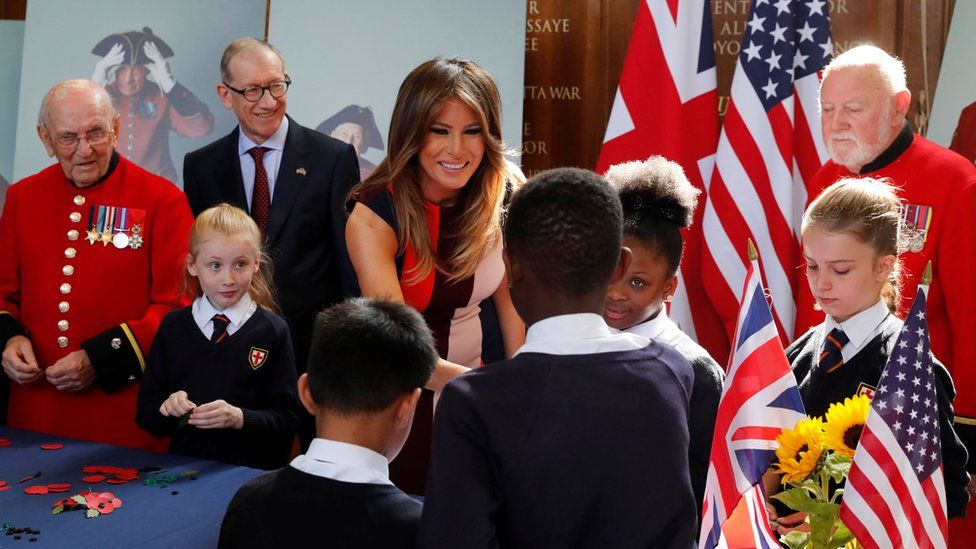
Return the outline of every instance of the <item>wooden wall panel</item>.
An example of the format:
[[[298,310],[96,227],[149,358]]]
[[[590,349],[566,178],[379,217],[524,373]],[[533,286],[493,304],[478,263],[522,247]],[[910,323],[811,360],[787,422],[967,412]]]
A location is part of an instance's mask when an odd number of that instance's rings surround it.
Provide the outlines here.
[[[556,166],[595,166],[637,9],[641,0],[528,0],[528,18],[568,19],[570,31],[566,33],[535,32],[530,23],[527,34],[524,115],[526,126],[523,166],[528,174]],[[834,49],[837,54],[859,44],[871,42],[905,60],[909,87],[914,96],[909,121],[924,132],[931,101],[935,88],[955,0],[830,0]],[[727,105],[728,91],[752,0],[712,0],[713,25],[721,115]],[[546,96],[535,90],[564,85],[579,86],[582,106]]]

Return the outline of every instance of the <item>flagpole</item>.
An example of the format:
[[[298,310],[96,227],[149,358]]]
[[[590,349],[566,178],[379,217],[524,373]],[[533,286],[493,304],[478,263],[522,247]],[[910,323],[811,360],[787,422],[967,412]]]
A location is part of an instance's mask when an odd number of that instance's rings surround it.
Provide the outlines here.
[[[920,284],[922,285],[929,286],[931,283],[933,276],[933,272],[932,263],[930,259],[927,263],[922,276]]]

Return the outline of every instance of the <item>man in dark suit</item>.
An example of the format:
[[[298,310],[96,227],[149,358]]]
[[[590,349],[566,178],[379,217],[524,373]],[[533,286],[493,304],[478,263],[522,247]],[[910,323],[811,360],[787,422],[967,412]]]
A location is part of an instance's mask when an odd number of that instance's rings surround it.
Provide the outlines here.
[[[282,55],[267,42],[244,38],[232,42],[225,50],[221,60],[221,82],[217,87],[218,95],[226,108],[234,111],[240,124],[228,136],[186,155],[184,163],[184,189],[194,215],[214,205],[227,202],[248,211],[261,228],[272,259],[277,297],[291,331],[299,373],[304,372],[314,318],[319,310],[340,300],[344,293],[355,293],[355,276],[340,267],[345,250],[344,235],[344,195],[358,180],[357,156],[352,146],[299,125],[286,114],[287,90],[290,82]],[[300,437],[305,448],[315,435],[310,416],[303,419]]]

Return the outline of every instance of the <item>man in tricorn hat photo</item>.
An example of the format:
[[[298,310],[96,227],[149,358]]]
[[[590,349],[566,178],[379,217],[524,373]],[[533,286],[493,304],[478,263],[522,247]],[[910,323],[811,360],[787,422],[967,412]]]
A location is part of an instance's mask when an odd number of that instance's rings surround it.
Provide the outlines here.
[[[375,121],[371,108],[357,105],[348,105],[318,125],[317,131],[353,145],[357,153],[361,180],[366,179],[377,166],[363,157],[367,149],[372,148],[380,151],[384,150],[383,140]]]
[[[95,66],[92,80],[106,87],[121,118],[121,130],[118,147],[119,152],[146,170],[176,182],[177,174],[169,151],[169,131],[185,137],[201,137],[212,133],[215,119],[207,106],[173,77],[167,59],[174,55],[174,51],[147,26],[140,31],[130,31],[106,36],[92,50],[93,54],[101,57]],[[152,76],[153,81],[147,80],[147,76]]]

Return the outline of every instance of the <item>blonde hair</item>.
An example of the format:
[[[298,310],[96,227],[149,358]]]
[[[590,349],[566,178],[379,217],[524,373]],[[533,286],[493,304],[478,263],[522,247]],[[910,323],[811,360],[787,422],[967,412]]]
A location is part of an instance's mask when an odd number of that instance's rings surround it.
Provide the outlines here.
[[[877,257],[892,255],[896,258],[892,271],[882,287],[882,296],[893,313],[899,308],[901,272],[898,256],[900,250],[899,243],[900,212],[901,202],[888,180],[869,178],[844,178],[826,188],[810,205],[802,217],[801,235],[811,227],[816,226],[830,232],[846,232],[874,249]]]
[[[392,198],[398,229],[398,253],[403,253],[409,244],[417,258],[417,266],[405,275],[408,284],[423,280],[434,268],[445,274],[448,281],[455,282],[471,276],[484,256],[501,238],[500,222],[507,182],[515,177],[504,159],[505,148],[501,138],[501,101],[497,87],[488,73],[474,62],[456,57],[439,57],[423,63],[412,71],[401,84],[393,111],[387,143],[388,153],[370,176],[352,189],[350,196],[370,196],[392,184]],[[458,207],[462,209],[461,221],[456,234],[460,241],[453,255],[445,261],[438,261],[426,221],[426,201],[421,189],[422,170],[417,157],[426,140],[431,125],[447,100],[455,98],[473,110],[482,124],[485,147],[484,157],[459,197]]]
[[[189,239],[190,247],[188,262],[195,261],[201,244],[209,234],[216,233],[229,237],[244,236],[253,244],[259,264],[259,269],[252,277],[248,291],[251,298],[261,307],[276,313],[280,312],[271,283],[272,277],[272,268],[270,259],[262,249],[262,239],[260,230],[251,217],[241,209],[226,203],[209,208],[198,215],[192,225]],[[203,292],[197,277],[184,270],[184,292],[193,297],[202,296]]]
[[[285,72],[285,61],[279,50],[267,41],[249,37],[235,39],[226,47],[222,55],[220,63],[220,74],[223,81],[228,82],[232,80],[232,76],[229,67],[230,62],[236,55],[244,53],[249,53],[262,50],[267,50],[275,54],[281,62],[282,72]]]

